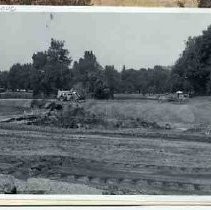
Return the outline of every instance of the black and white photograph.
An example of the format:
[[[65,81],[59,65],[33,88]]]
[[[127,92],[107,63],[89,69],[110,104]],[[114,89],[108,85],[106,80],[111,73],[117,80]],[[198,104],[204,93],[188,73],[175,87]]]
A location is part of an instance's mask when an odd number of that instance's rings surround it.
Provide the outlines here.
[[[187,9],[179,12],[148,11],[124,12],[86,12],[73,10],[68,12],[0,12],[0,194],[45,194],[100,195],[211,195],[211,14],[208,10],[191,12]]]

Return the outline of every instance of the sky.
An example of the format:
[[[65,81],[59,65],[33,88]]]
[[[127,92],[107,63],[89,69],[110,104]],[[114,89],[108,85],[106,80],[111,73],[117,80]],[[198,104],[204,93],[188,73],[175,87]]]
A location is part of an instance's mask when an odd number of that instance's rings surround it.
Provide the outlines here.
[[[95,54],[99,63],[103,66],[108,65],[113,65],[120,71],[125,64],[126,68],[133,68],[138,69],[152,67],[155,65],[162,65],[164,66],[173,65],[185,47],[185,42],[189,36],[196,36],[201,34],[211,23],[211,14],[171,13],[78,13],[53,13],[53,19],[50,14],[46,12],[40,13],[33,13],[15,12],[13,13],[0,13],[0,70],[8,70],[14,63],[27,63],[32,62],[32,56],[34,52],[43,51],[48,49],[51,38],[65,40],[65,47],[70,51],[70,55],[74,61],[83,56],[85,50],[92,50]]]

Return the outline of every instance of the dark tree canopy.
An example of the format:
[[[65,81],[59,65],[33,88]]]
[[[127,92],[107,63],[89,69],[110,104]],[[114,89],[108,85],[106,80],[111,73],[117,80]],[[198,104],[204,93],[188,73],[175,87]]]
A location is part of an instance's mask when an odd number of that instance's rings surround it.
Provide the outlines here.
[[[51,38],[51,43],[49,49],[45,52],[38,52],[32,56],[33,62],[33,67],[31,76],[32,84],[32,90],[33,88],[35,94],[44,93],[45,95],[49,95],[53,93],[56,93],[58,89],[65,89],[69,87],[69,83],[71,76],[70,68],[69,67],[72,61],[71,57],[69,56],[69,52],[68,50],[64,48],[64,41],[60,41],[52,39]]]
[[[101,98],[107,98],[112,97],[114,93],[127,93],[154,94],[168,93],[180,90],[198,95],[211,94],[211,26],[199,36],[195,37],[190,37],[186,42],[186,47],[174,65],[169,67],[159,66],[158,65],[147,69],[145,68],[135,69],[123,67],[121,71],[117,71],[113,65],[102,67],[98,61],[95,55],[92,51],[85,51],[83,56],[78,61],[74,61],[72,66],[72,60],[70,56],[69,50],[65,48],[65,42],[63,41],[52,39],[49,48],[45,51],[33,53],[31,64],[13,64],[9,71],[4,71],[0,72],[0,88],[16,90],[18,89],[33,90],[34,95],[55,95],[59,89],[68,90],[72,88],[87,96]]]
[[[177,61],[173,68],[172,74],[173,74],[175,78],[175,73],[177,76],[177,80],[179,81],[181,89],[189,89],[189,91],[193,91],[197,94],[208,94],[210,93],[210,89],[209,85],[210,83],[211,61],[211,27],[209,27],[205,32],[204,30],[201,36],[189,38],[187,42],[186,43],[186,47],[180,57]],[[178,83],[174,84],[178,86]]]
[[[210,8],[211,6],[211,0],[198,0],[198,7],[205,8]]]
[[[22,65],[18,63],[19,64],[14,64],[11,68],[8,74],[7,79],[7,87],[13,90],[20,89],[25,89],[27,90],[31,88],[30,81],[30,76],[32,67],[31,64],[26,64]]]
[[[104,84],[103,71],[103,69],[97,61],[96,57],[93,53],[92,51],[85,51],[83,58],[80,58],[79,61],[74,63],[72,71],[73,75],[74,85],[76,85],[80,83],[81,87],[79,88],[83,90],[86,94],[90,93],[94,94],[94,93],[98,88],[102,88]]]
[[[0,89],[1,87],[7,89],[8,87],[8,78],[9,72],[5,71],[0,71]]]

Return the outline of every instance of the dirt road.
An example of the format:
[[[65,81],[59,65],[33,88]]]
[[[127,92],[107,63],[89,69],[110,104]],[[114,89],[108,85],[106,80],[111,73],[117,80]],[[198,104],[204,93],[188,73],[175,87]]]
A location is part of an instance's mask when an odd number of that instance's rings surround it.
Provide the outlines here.
[[[137,135],[119,132],[86,131],[80,132],[77,130],[69,130],[54,128],[46,128],[6,124],[8,125],[0,125],[0,173],[12,175],[19,179],[25,179],[35,177],[46,178],[73,183],[80,183],[106,190],[110,193],[143,194],[211,194],[211,138],[203,137],[190,136],[186,139],[185,135],[181,136],[164,136],[160,138],[153,137],[153,133],[150,134],[140,131]]]

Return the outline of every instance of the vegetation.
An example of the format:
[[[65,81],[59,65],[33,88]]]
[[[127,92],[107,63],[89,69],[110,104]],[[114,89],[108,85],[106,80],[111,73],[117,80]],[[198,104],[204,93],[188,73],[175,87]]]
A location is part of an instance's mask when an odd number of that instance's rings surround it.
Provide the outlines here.
[[[55,95],[58,89],[69,89],[73,88],[76,89],[83,94],[100,99],[112,98],[114,93],[118,92],[121,93],[129,93],[138,92],[144,94],[148,92],[157,93],[165,92],[168,90],[163,85],[163,80],[168,81],[171,72],[158,65],[153,69],[143,69],[139,70],[122,68],[124,69],[120,73],[112,66],[106,66],[103,68],[98,62],[96,57],[92,51],[85,51],[84,56],[77,61],[75,61],[71,67],[72,60],[69,51],[64,46],[64,41],[60,41],[52,39],[49,49],[47,51],[34,53],[32,57],[33,62],[29,64],[14,64],[9,71],[4,71],[0,73],[0,88],[10,89],[14,91],[18,89],[33,90],[35,96],[43,94],[47,96],[54,94]]]
[[[174,87],[186,90],[193,91],[199,95],[211,94],[211,62],[210,64],[211,56],[211,26],[200,36],[194,37],[190,37],[186,43],[186,47],[180,57],[177,61],[172,70],[172,78],[175,78],[172,81]]]
[[[205,8],[210,8],[211,6],[211,0],[199,0],[198,3],[198,7]]]
[[[186,47],[174,65],[170,67],[158,66],[154,66],[154,68],[128,69],[124,66],[120,72],[116,70],[114,66],[101,66],[96,57],[92,51],[85,51],[84,56],[77,61],[72,61],[69,50],[65,48],[65,42],[52,39],[49,47],[46,51],[34,53],[32,57],[33,62],[28,64],[14,64],[9,71],[4,71],[0,72],[0,88],[15,90],[19,89],[32,90],[35,96],[44,95],[46,96],[55,95],[58,89],[69,89],[73,88],[77,90],[82,94],[100,99],[112,98],[115,93],[127,93],[156,94],[172,92],[179,90],[200,95],[210,95],[211,93],[211,26],[199,36],[189,38],[186,43]]]

